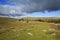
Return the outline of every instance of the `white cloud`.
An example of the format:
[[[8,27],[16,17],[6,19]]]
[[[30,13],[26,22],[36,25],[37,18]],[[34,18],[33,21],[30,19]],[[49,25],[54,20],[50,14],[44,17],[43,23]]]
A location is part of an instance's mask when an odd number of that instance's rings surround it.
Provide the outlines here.
[[[22,11],[22,7],[21,6],[17,6],[7,5],[0,5],[0,13],[7,14],[23,14],[25,12]]]

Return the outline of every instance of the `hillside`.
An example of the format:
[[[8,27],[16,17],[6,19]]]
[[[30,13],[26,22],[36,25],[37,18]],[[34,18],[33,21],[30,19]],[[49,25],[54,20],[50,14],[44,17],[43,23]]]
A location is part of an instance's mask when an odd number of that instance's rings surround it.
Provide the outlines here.
[[[0,40],[60,40],[60,29],[59,28],[60,28],[60,24],[57,24],[57,23],[47,23],[47,22],[39,22],[39,21],[29,21],[31,19],[32,20],[33,18],[32,19],[30,18],[30,19],[28,18],[29,20],[28,20],[29,22],[27,23],[27,19],[25,19],[23,18],[24,20],[20,20],[20,19],[11,19],[11,18],[0,18]],[[35,17],[34,20],[35,20]]]

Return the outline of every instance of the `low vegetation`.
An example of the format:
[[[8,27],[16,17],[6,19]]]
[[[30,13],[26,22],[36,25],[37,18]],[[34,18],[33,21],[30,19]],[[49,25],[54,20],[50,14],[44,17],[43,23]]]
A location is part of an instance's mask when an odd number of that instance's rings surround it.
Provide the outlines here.
[[[30,18],[16,19],[4,18],[0,18],[0,40],[60,40],[60,22],[54,22],[59,20],[60,20],[59,18],[53,18],[55,19],[49,18]],[[52,21],[50,22],[49,22],[51,19]],[[56,21],[52,22],[53,20],[54,20]],[[47,21],[47,20],[48,20],[48,21]]]

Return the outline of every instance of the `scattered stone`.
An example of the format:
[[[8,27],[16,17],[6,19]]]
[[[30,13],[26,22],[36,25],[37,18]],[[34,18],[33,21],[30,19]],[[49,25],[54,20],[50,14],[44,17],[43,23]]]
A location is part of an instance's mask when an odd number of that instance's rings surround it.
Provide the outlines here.
[[[42,30],[43,32],[47,32],[47,30]]]
[[[23,30],[25,29],[21,29],[19,30]]]
[[[32,36],[33,34],[30,32],[27,33]]]
[[[26,29],[19,29],[22,31],[26,31]]]
[[[6,32],[8,30],[6,29],[0,29],[0,34]]]
[[[48,34],[50,34],[54,35],[55,31],[57,30],[51,28],[47,30],[41,30],[44,32]]]
[[[50,34],[56,33],[55,32],[56,30],[51,28],[49,29],[48,29],[47,33]]]
[[[54,24],[57,26],[59,24]]]
[[[13,30],[15,32],[18,30]]]
[[[53,28],[49,29],[47,30],[49,31],[55,31],[55,29],[51,29]]]
[[[20,35],[15,35],[18,36]]]
[[[52,24],[56,24],[54,23],[49,23]]]
[[[55,36],[56,34],[57,33],[52,33],[51,36]]]
[[[28,30],[30,29],[21,29],[19,30],[24,31]]]

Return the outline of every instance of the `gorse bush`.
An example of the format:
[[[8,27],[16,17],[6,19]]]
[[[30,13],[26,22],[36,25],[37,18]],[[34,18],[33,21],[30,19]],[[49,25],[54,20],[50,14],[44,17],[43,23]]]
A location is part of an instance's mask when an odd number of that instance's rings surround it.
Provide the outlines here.
[[[60,18],[21,18],[23,19],[19,19],[19,21],[28,21],[26,22],[31,21],[35,21],[44,22],[55,23],[60,23]]]
[[[47,21],[48,22],[56,23],[60,23],[60,22],[59,18],[58,20],[52,19]]]
[[[55,23],[60,23],[60,19],[38,19],[38,21],[43,22]]]

